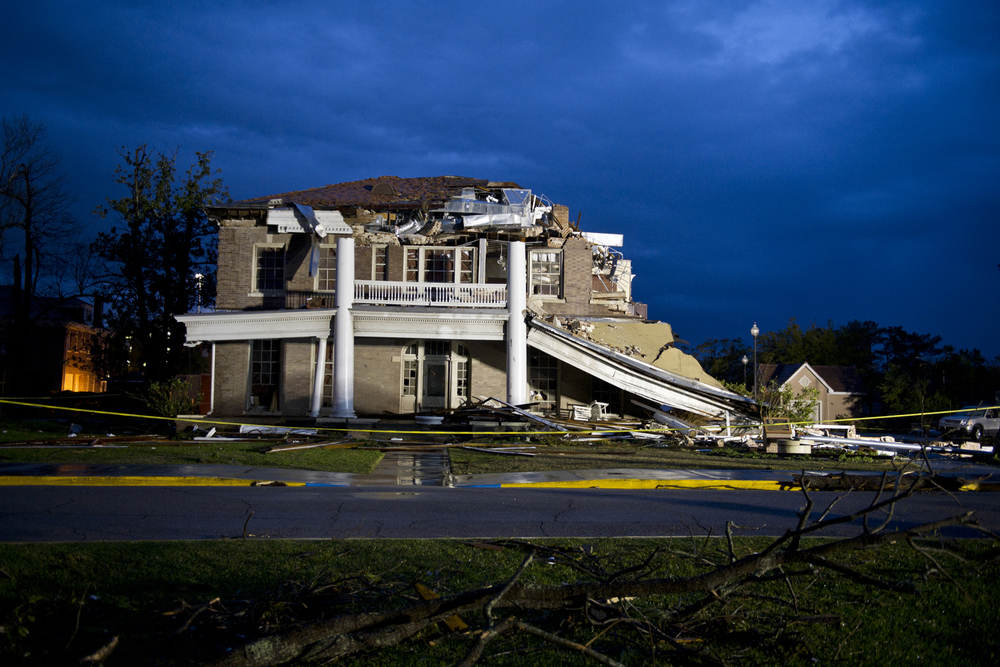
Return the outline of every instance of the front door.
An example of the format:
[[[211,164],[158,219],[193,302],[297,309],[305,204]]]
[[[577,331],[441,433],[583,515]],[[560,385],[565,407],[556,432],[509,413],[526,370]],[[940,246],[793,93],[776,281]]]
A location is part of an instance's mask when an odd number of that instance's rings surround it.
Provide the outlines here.
[[[405,347],[401,356],[400,413],[407,413],[439,410],[458,407],[468,401],[469,381],[469,360],[467,347],[460,343],[443,340],[415,341]]]
[[[449,392],[448,361],[446,357],[426,357],[423,364],[423,378],[422,393],[420,403],[422,410],[436,410],[446,408]]]

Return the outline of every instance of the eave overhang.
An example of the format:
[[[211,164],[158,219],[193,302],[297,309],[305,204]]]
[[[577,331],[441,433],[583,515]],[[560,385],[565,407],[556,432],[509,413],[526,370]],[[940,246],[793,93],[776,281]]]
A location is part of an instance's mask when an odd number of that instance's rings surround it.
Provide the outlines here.
[[[503,309],[466,309],[358,306],[351,309],[355,338],[382,338],[504,341],[507,312]],[[301,309],[272,311],[223,311],[211,313],[176,315],[176,319],[187,327],[186,344],[261,339],[326,338],[332,337],[334,318],[338,309]]]
[[[186,345],[192,345],[202,342],[214,342],[259,339],[275,339],[332,336],[332,323],[337,309],[301,309],[284,311],[219,311],[210,313],[175,315],[175,319],[186,326]]]

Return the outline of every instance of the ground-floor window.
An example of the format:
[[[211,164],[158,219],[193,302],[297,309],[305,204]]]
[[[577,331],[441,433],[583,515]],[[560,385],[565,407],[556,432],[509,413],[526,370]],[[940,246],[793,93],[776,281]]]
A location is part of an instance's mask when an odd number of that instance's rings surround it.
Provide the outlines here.
[[[453,408],[461,406],[468,401],[470,388],[469,351],[465,345],[456,341],[440,340],[413,341],[404,347],[401,357],[400,409],[403,413]]]
[[[538,411],[552,411],[558,409],[559,403],[559,361],[546,353],[529,347],[528,355],[529,400],[536,405],[532,409]]]
[[[594,377],[592,380],[592,400],[607,404],[606,412],[622,416],[625,414],[623,395],[623,390],[601,379]]]
[[[256,411],[277,412],[279,408],[280,348],[280,340],[252,340],[250,346],[248,409]]]

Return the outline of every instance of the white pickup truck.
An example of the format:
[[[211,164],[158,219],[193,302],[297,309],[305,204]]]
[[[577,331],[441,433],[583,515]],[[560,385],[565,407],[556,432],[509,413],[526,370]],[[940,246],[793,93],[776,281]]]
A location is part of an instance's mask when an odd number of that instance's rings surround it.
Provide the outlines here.
[[[978,442],[987,436],[996,437],[1000,428],[1000,408],[986,408],[975,406],[967,406],[959,412],[943,417],[939,420],[938,429],[944,437],[954,437],[961,436]]]

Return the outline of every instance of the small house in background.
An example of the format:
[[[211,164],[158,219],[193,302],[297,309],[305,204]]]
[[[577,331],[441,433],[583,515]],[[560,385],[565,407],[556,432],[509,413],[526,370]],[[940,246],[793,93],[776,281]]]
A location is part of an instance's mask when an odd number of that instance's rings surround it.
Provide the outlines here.
[[[761,364],[758,371],[760,375],[759,382],[762,387],[772,384],[777,387],[790,386],[796,395],[809,388],[816,388],[819,393],[815,417],[817,422],[845,417],[863,417],[863,398],[866,393],[864,386],[854,366],[813,366],[806,362],[792,364]]]
[[[79,298],[36,297],[32,303],[26,349],[15,349],[12,343],[13,311],[13,287],[0,285],[0,368],[0,388],[4,396],[43,396],[62,391],[83,392],[105,392],[107,382],[95,372],[91,357],[92,351],[104,332],[95,325],[95,310],[93,305]],[[22,377],[15,380],[7,372],[15,366],[12,355],[17,355]]]
[[[514,183],[454,176],[407,178],[385,176],[207,207],[219,227],[216,311],[175,315],[186,326],[186,344],[208,343],[212,349],[211,415],[269,422],[277,418],[348,419],[452,410],[492,397],[545,414],[566,416],[582,405],[603,404],[608,414],[634,414],[634,397],[718,419],[748,411],[748,401],[710,378],[695,360],[675,347],[670,325],[647,320],[645,305],[633,301],[631,263],[622,253],[623,235],[582,232],[571,220],[568,209]]]

